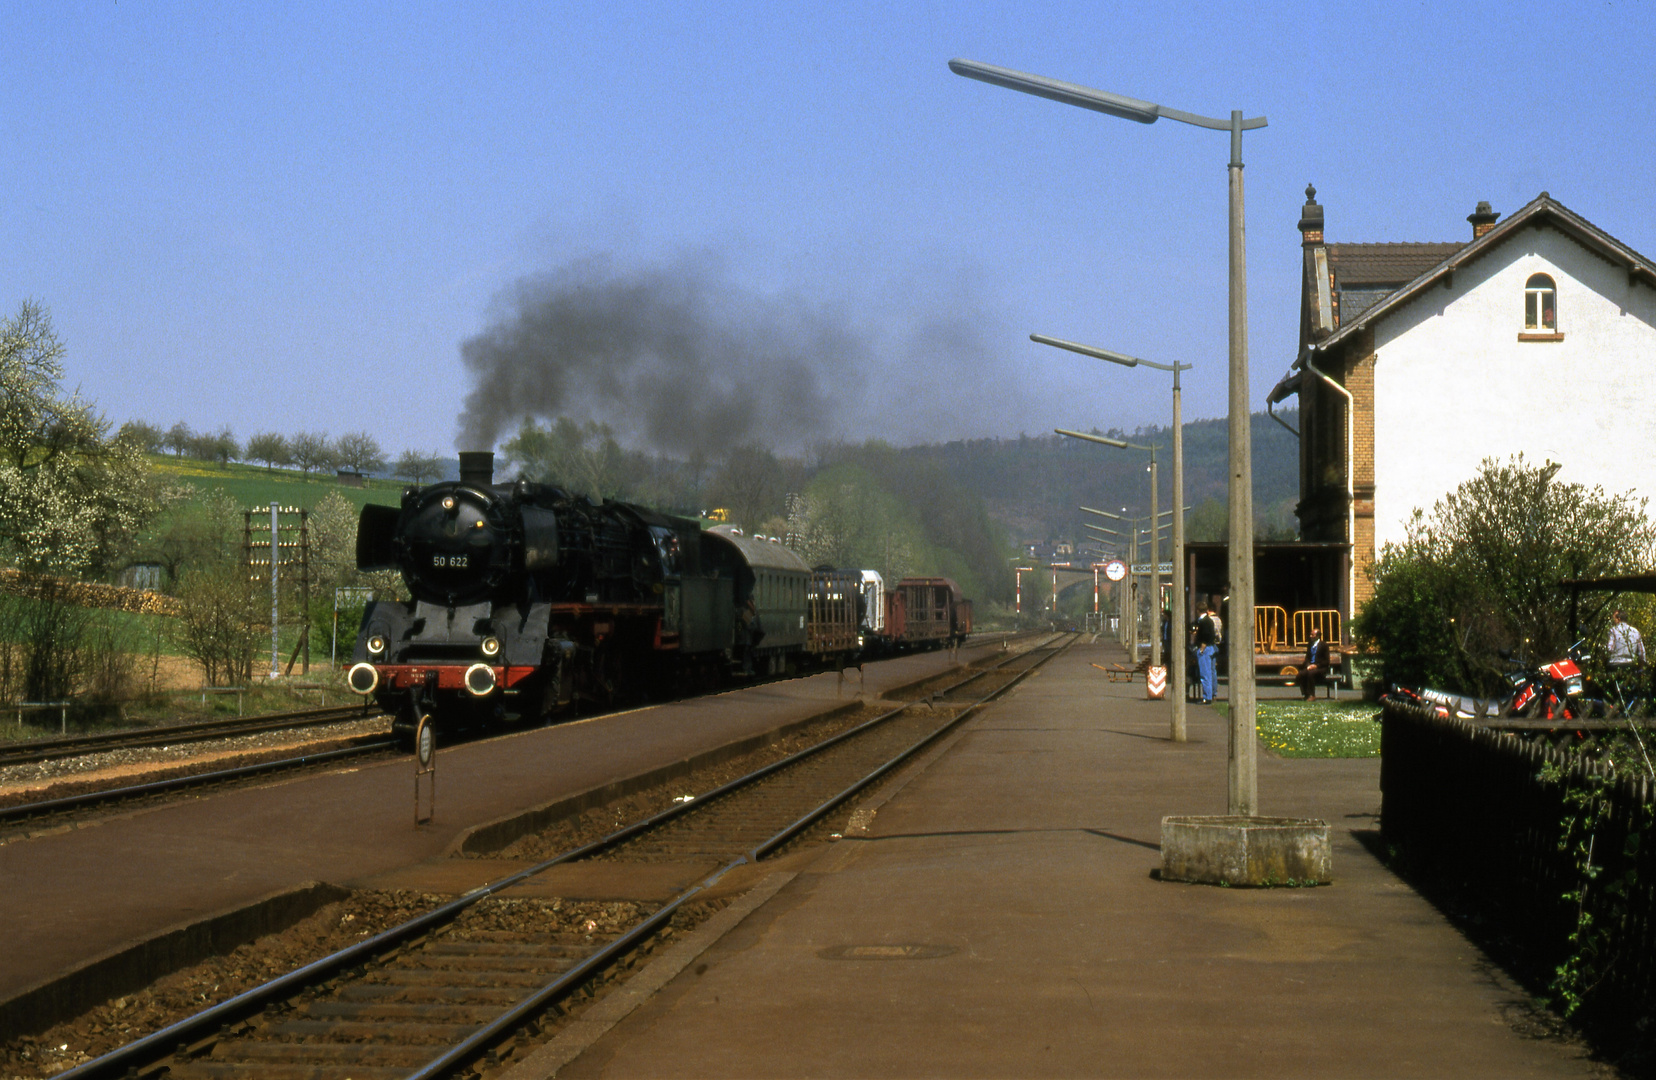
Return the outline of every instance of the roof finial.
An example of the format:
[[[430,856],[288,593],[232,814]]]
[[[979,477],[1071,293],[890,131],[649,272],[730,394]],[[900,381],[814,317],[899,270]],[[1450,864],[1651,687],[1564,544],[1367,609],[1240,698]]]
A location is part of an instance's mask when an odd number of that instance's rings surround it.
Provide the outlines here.
[[[1302,234],[1302,246],[1308,246],[1323,243],[1324,215],[1323,209],[1315,200],[1316,188],[1309,182],[1305,190],[1307,198],[1298,227]]]

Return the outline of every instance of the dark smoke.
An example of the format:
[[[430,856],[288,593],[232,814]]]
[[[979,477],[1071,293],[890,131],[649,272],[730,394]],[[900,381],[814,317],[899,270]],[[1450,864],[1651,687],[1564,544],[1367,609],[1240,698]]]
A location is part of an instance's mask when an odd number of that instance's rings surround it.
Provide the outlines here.
[[[845,317],[831,308],[753,294],[722,281],[716,258],[684,258],[666,266],[622,271],[605,259],[587,259],[518,283],[502,298],[495,326],[462,344],[462,357],[475,382],[460,418],[460,448],[488,448],[512,434],[523,419],[565,416],[608,423],[627,440],[668,454],[687,455],[698,450],[714,455],[751,440],[790,450],[844,435],[862,398],[862,377],[870,347]]]

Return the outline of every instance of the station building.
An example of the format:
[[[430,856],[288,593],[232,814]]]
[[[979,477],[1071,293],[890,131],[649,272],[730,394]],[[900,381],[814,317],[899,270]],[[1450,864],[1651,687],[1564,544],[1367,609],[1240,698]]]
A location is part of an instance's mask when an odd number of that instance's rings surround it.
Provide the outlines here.
[[[1303,541],[1340,546],[1347,554],[1324,563],[1317,591],[1349,617],[1373,594],[1367,570],[1384,544],[1404,539],[1409,519],[1472,477],[1485,458],[1560,462],[1560,481],[1656,495],[1656,272],[1654,262],[1544,193],[1504,219],[1484,201],[1468,217],[1470,238],[1448,243],[1327,243],[1323,210],[1310,186],[1300,219],[1303,265],[1298,355],[1267,399],[1271,407],[1296,394],[1299,399],[1300,499],[1296,509]]]

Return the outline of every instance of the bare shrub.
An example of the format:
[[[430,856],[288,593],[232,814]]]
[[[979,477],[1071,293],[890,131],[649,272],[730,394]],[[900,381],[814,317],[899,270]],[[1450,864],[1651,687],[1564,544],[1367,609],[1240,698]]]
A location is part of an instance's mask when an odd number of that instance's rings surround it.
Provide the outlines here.
[[[81,682],[86,662],[86,640],[91,614],[87,609],[68,603],[63,595],[63,584],[48,578],[41,582],[32,596],[15,598],[22,658],[21,687],[24,700],[43,702],[65,700],[73,694]]]
[[[191,573],[182,583],[178,597],[182,610],[174,628],[178,645],[201,666],[208,685],[226,685],[251,678],[253,658],[264,623],[255,589],[244,568],[231,564]]]
[[[134,633],[116,612],[98,611],[88,620],[83,643],[83,675],[80,689],[84,697],[95,703],[116,706],[137,696],[141,688],[139,673],[139,657],[135,650]]]

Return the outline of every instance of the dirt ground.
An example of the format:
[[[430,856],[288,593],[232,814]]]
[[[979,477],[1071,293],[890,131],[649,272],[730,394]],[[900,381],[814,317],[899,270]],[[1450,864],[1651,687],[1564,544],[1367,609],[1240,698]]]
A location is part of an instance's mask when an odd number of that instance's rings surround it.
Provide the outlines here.
[[[203,673],[200,665],[189,657],[163,655],[157,658],[137,656],[135,672],[146,686],[153,676],[156,691],[198,690],[203,684]],[[302,677],[309,681],[325,682],[333,679],[334,673],[326,659],[319,661],[313,659],[308,674]],[[255,665],[253,683],[262,683],[268,676],[268,672]],[[300,678],[300,664],[294,664],[293,677]]]

